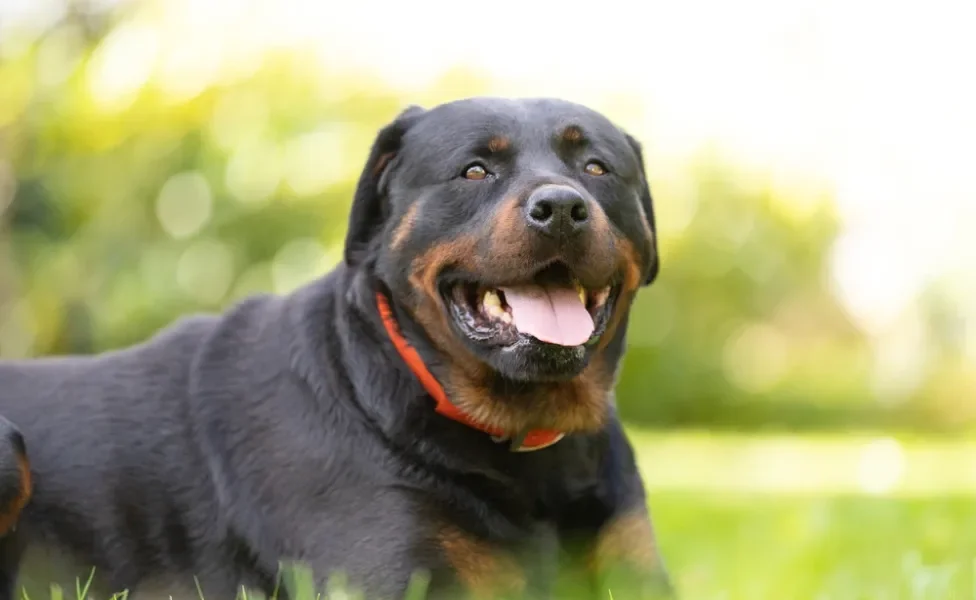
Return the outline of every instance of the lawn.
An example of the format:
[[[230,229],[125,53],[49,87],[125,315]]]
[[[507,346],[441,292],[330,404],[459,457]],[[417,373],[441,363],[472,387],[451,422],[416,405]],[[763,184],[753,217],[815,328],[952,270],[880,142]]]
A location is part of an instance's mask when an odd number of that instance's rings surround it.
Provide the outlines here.
[[[697,432],[660,434],[632,431],[663,553],[683,600],[976,600],[976,443],[854,435],[834,436],[787,436],[719,435]],[[354,595],[332,593],[329,598],[358,598]],[[627,600],[623,590],[614,593],[613,600]],[[316,594],[300,594],[299,600],[311,600]]]
[[[973,443],[878,439],[867,436],[819,437],[789,437],[712,436],[701,433],[664,435],[632,434],[650,490],[649,502],[657,524],[660,545],[684,598],[701,600],[825,600],[976,599],[976,447]]]

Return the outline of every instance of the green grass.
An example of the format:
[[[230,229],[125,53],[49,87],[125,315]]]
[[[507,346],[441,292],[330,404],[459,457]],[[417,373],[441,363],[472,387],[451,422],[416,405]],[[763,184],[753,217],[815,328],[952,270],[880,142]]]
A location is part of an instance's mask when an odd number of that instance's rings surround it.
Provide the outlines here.
[[[877,439],[870,436],[766,437],[703,434],[655,435],[633,433],[642,469],[650,491],[649,503],[656,523],[661,549],[684,598],[699,600],[976,600],[976,447],[972,443]]]
[[[878,439],[869,435],[819,436],[772,436],[716,435],[700,432],[655,434],[631,432],[649,491],[649,503],[665,560],[684,600],[976,600],[976,443],[917,439]],[[300,600],[360,597],[339,593],[340,581],[321,594],[313,593],[308,578],[300,575],[285,582],[301,591]],[[625,590],[613,590],[613,600],[632,598]],[[415,600],[423,598],[423,580],[417,580]]]
[[[698,600],[815,600],[976,599],[976,581],[973,576],[976,557],[976,501],[972,498],[914,499],[889,500],[848,496],[812,497],[776,497],[741,494],[721,495],[689,491],[653,493],[649,501],[657,518],[660,545],[683,597]]]

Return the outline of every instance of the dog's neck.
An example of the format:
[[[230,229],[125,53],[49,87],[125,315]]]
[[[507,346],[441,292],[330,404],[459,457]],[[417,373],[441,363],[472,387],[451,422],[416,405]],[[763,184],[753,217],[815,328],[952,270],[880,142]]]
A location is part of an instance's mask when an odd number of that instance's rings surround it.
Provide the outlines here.
[[[499,442],[508,442],[512,451],[519,452],[538,450],[555,444],[564,437],[564,433],[554,430],[538,429],[516,432],[507,432],[477,421],[450,401],[444,389],[430,371],[417,351],[413,348],[402,334],[393,312],[385,295],[378,291],[375,296],[377,308],[386,332],[401,358],[420,382],[426,391],[435,401],[434,410],[441,415],[483,432]]]

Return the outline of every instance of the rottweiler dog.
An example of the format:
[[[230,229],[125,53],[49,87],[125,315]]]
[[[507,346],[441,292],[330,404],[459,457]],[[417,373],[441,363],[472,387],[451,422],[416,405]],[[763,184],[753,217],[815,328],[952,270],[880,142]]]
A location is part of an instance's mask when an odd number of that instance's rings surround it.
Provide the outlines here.
[[[623,598],[672,597],[672,587],[656,547],[641,477],[615,409],[613,388],[623,353],[629,312],[638,289],[654,281],[659,269],[653,207],[639,143],[605,116],[584,106],[557,99],[470,98],[425,109],[410,106],[377,134],[355,191],[341,265],[291,294],[252,296],[220,314],[187,316],[136,346],[92,356],[65,356],[0,362],[0,445],[2,598],[24,586],[40,599],[53,580],[71,592],[94,571],[91,598],[127,589],[131,598],[233,598],[242,587],[272,594],[283,562],[306,565],[320,584],[337,572],[369,598],[400,598],[414,574],[424,574],[430,598],[495,597]]]

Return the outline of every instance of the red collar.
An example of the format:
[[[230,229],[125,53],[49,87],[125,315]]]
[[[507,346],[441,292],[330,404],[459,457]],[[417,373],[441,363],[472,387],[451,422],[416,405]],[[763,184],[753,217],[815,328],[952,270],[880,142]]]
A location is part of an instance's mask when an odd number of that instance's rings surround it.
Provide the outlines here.
[[[512,439],[511,435],[499,429],[476,422],[462,411],[449,400],[443,388],[425,365],[418,352],[404,338],[400,331],[388,301],[383,294],[377,293],[376,297],[378,310],[386,330],[390,338],[401,357],[420,382],[426,391],[435,401],[435,411],[444,416],[490,435],[497,441]],[[529,430],[519,444],[517,438],[513,439],[512,450],[520,452],[538,450],[554,444],[564,437],[564,433],[548,430]]]

